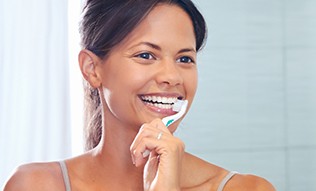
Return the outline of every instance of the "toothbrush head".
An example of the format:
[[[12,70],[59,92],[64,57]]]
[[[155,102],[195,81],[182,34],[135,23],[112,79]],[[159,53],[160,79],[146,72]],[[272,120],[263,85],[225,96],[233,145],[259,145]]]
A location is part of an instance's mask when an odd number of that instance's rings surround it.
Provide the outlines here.
[[[172,110],[178,112],[179,112],[184,104],[187,100],[177,100],[173,105]]]
[[[177,100],[177,102],[175,102],[172,109],[173,109],[173,111],[179,112],[173,115],[169,116],[168,116],[162,119],[162,121],[167,127],[171,125],[174,122],[180,118],[185,114],[188,103],[188,101],[186,100]]]

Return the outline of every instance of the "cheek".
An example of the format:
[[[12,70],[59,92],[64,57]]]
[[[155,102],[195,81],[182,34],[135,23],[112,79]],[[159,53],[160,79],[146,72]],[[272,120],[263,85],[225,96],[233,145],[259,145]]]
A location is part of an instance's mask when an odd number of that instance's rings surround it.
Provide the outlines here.
[[[186,75],[189,76],[185,78],[185,86],[187,95],[193,98],[196,92],[197,88],[198,78],[197,71],[191,71],[193,72],[189,72],[191,73]]]
[[[147,84],[148,80],[148,72],[141,72],[140,70],[136,70],[132,68],[122,69],[118,70],[114,73],[109,73],[104,79],[103,87],[104,97],[105,101],[109,108],[113,111],[111,108],[115,109],[116,108],[122,108],[122,104],[125,108],[130,102],[138,98],[138,95],[142,89]]]

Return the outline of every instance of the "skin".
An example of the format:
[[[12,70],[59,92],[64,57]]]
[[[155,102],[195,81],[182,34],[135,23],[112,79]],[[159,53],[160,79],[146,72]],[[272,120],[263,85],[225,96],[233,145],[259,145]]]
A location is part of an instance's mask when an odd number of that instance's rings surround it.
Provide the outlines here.
[[[161,118],[170,115],[173,111],[160,109],[147,104],[139,97],[143,95],[151,95],[169,97],[180,97],[188,100],[190,105],[194,97],[197,85],[197,72],[195,42],[193,27],[189,17],[180,7],[169,5],[158,5],[125,40],[114,48],[106,59],[100,59],[88,50],[82,50],[79,55],[80,67],[84,77],[93,87],[98,88],[102,99],[104,123],[104,131],[100,144],[94,149],[80,156],[66,160],[68,170],[73,191],[82,190],[188,190],[215,190],[228,171],[198,158],[184,151],[184,143],[172,134],[179,124],[180,120],[173,124],[168,128],[161,122]],[[24,165],[18,168],[5,187],[4,191],[19,190],[64,190],[64,184],[58,162],[49,163],[36,163]],[[273,185],[258,176],[237,174],[233,177],[225,187],[224,191],[253,190],[262,190],[267,191],[274,190]],[[144,150],[150,150],[150,156],[143,157]],[[158,141],[157,136],[162,131],[162,137]]]

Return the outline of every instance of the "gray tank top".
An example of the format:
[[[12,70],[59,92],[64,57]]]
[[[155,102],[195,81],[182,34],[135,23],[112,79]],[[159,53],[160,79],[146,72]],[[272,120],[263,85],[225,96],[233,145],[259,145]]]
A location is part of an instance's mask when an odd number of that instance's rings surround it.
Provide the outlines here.
[[[59,161],[60,166],[62,173],[65,186],[66,191],[71,191],[70,181],[69,178],[68,171],[66,166],[65,161]]]
[[[232,171],[228,173],[224,178],[219,185],[218,189],[216,190],[219,191],[223,191],[224,188],[228,181],[236,174],[238,173],[234,171]]]
[[[71,191],[70,181],[67,168],[65,162],[63,161],[59,161],[60,166],[63,176],[63,178],[64,182],[66,191]],[[234,171],[232,171],[228,173],[224,178],[219,185],[219,186],[217,190],[218,191],[223,191],[223,189],[229,180],[236,174],[238,173]]]

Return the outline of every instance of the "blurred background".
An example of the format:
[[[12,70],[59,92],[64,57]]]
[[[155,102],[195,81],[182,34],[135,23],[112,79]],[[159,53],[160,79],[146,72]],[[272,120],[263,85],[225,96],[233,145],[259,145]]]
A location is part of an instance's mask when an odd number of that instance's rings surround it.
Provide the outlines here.
[[[176,134],[184,140],[188,151],[214,164],[243,173],[252,173],[264,177],[274,184],[278,191],[307,191],[316,190],[316,0],[193,0],[206,18],[209,32],[207,44],[198,57],[199,77],[199,87],[194,104]],[[0,178],[1,188],[9,176],[18,165],[31,162],[59,160],[82,153],[82,82],[77,60],[79,46],[78,23],[82,2],[74,0],[28,0],[0,0]]]

